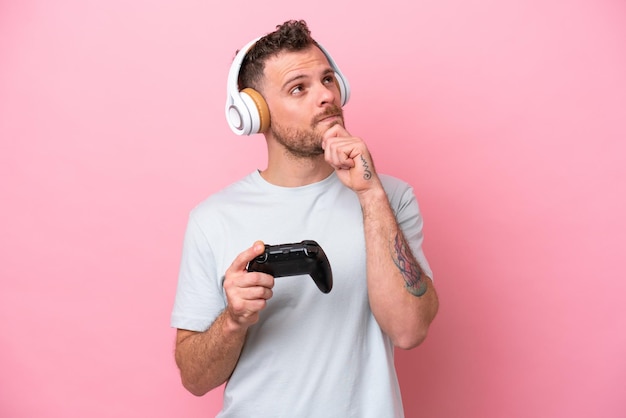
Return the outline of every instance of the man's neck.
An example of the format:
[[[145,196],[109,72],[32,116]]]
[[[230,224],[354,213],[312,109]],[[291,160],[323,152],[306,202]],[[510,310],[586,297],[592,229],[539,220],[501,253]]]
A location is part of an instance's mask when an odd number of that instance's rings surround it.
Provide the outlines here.
[[[275,159],[270,158],[268,162],[268,167],[260,172],[261,176],[267,181],[272,184],[283,187],[298,187],[303,186],[321,181],[327,178],[334,170],[331,166],[326,163],[322,154],[320,156],[308,158],[286,157]]]

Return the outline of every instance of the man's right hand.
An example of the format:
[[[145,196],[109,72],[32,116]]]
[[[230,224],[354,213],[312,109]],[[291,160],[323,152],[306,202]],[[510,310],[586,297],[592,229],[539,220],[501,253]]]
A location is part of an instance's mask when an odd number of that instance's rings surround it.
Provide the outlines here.
[[[245,329],[259,321],[259,312],[266,307],[267,301],[273,296],[274,277],[268,274],[259,272],[248,272],[246,269],[248,262],[264,252],[265,248],[263,241],[256,241],[253,246],[238,255],[226,272],[223,285],[227,298],[227,306],[224,312],[232,326],[236,328]]]

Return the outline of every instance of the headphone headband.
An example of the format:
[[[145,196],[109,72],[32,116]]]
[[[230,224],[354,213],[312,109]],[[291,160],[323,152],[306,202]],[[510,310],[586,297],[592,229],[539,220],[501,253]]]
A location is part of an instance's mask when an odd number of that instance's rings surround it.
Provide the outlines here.
[[[225,113],[227,121],[232,131],[238,135],[251,135],[256,133],[263,132],[269,127],[269,110],[264,100],[260,94],[251,88],[246,88],[241,91],[239,90],[238,81],[239,75],[243,61],[248,52],[261,37],[257,37],[241,48],[235,57],[232,63],[228,74],[227,83],[227,98],[225,108]],[[341,106],[343,106],[348,102],[350,94],[350,88],[346,78],[341,72],[335,61],[325,48],[320,44],[316,42],[316,44],[324,54],[335,74],[341,97]]]

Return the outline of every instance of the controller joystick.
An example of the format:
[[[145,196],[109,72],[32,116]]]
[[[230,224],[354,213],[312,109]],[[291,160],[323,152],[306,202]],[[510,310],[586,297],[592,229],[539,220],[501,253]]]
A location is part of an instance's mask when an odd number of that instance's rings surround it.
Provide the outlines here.
[[[247,270],[248,272],[256,271],[266,273],[276,277],[281,277],[308,274],[314,281],[321,292],[328,293],[331,291],[333,283],[331,267],[323,250],[319,244],[312,240],[306,240],[299,243],[295,243],[275,245],[265,245],[265,252],[248,263]]]

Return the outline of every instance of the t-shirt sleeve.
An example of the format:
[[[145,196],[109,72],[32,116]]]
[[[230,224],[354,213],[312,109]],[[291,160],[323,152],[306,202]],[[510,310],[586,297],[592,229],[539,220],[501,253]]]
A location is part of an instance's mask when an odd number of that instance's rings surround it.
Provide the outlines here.
[[[424,238],[423,231],[424,222],[420,211],[418,202],[413,190],[409,185],[401,181],[387,178],[385,184],[392,208],[395,213],[397,221],[404,234],[407,241],[414,255],[422,270],[428,277],[433,278],[433,273],[430,267],[422,247]]]
[[[190,215],[184,239],[176,295],[173,310],[171,316],[171,326],[175,328],[201,332],[206,330],[225,307],[225,299],[223,290],[221,273],[217,272],[214,256],[204,231],[192,212]]]

